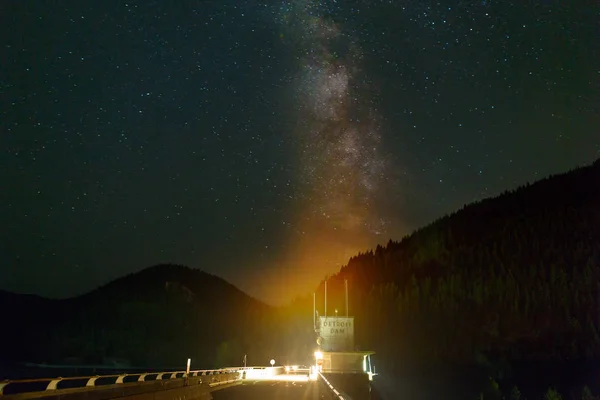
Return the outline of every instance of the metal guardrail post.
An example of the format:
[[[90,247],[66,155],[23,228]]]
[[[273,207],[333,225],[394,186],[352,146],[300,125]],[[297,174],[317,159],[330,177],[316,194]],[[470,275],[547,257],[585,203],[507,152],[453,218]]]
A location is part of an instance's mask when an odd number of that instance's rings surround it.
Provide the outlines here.
[[[86,386],[87,387],[91,387],[95,386],[95,384],[96,380],[101,376],[95,376],[97,377],[92,377],[87,381]]]
[[[46,390],[57,390],[57,387],[58,383],[62,381],[62,377],[60,377],[50,381],[46,388]]]
[[[3,391],[4,387],[8,385],[10,382],[8,381],[4,381],[6,382],[0,382],[0,396],[4,395],[3,394]]]

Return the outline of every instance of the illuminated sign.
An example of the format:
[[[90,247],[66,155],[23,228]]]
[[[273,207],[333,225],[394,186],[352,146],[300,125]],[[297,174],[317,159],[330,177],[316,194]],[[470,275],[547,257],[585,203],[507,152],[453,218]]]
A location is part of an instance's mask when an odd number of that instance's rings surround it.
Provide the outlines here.
[[[339,317],[332,318],[322,317],[321,322],[321,332],[325,332],[329,336],[339,335],[343,335],[351,331],[353,334],[352,318],[337,318]]]
[[[322,346],[325,351],[352,351],[354,346],[354,317],[320,317],[320,335],[323,339],[323,343]]]

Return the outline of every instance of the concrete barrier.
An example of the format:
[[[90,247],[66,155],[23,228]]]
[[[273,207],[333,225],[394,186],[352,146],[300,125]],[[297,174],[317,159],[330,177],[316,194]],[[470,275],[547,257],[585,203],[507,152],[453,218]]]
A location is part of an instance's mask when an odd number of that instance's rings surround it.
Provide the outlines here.
[[[325,376],[321,373],[319,371],[319,377],[326,385],[333,394],[334,395],[334,399],[339,400],[349,400],[349,397],[345,397]]]
[[[242,377],[244,379],[264,379],[276,376],[276,375],[280,375],[285,373],[284,367],[248,367],[241,369]]]
[[[356,399],[369,399],[374,400],[380,397],[372,390],[370,377],[368,373],[362,373],[320,373],[320,376],[339,398],[347,400]]]

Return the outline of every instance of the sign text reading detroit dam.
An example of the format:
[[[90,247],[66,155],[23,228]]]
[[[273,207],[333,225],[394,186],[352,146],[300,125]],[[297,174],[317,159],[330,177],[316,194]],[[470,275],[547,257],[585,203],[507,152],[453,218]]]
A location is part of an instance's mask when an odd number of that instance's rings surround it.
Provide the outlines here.
[[[346,333],[346,329],[352,327],[352,320],[324,320],[322,323],[322,328],[327,328],[329,334],[342,334]]]

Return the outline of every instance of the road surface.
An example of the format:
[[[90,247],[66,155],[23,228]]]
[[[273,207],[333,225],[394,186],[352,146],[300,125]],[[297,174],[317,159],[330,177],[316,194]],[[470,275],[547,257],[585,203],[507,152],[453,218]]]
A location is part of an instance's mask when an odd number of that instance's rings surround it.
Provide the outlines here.
[[[307,381],[303,382],[287,381],[246,381],[241,384],[225,389],[211,392],[212,396],[214,400],[240,400],[244,399],[253,400],[272,400],[334,400],[336,398],[326,386],[323,382]]]

